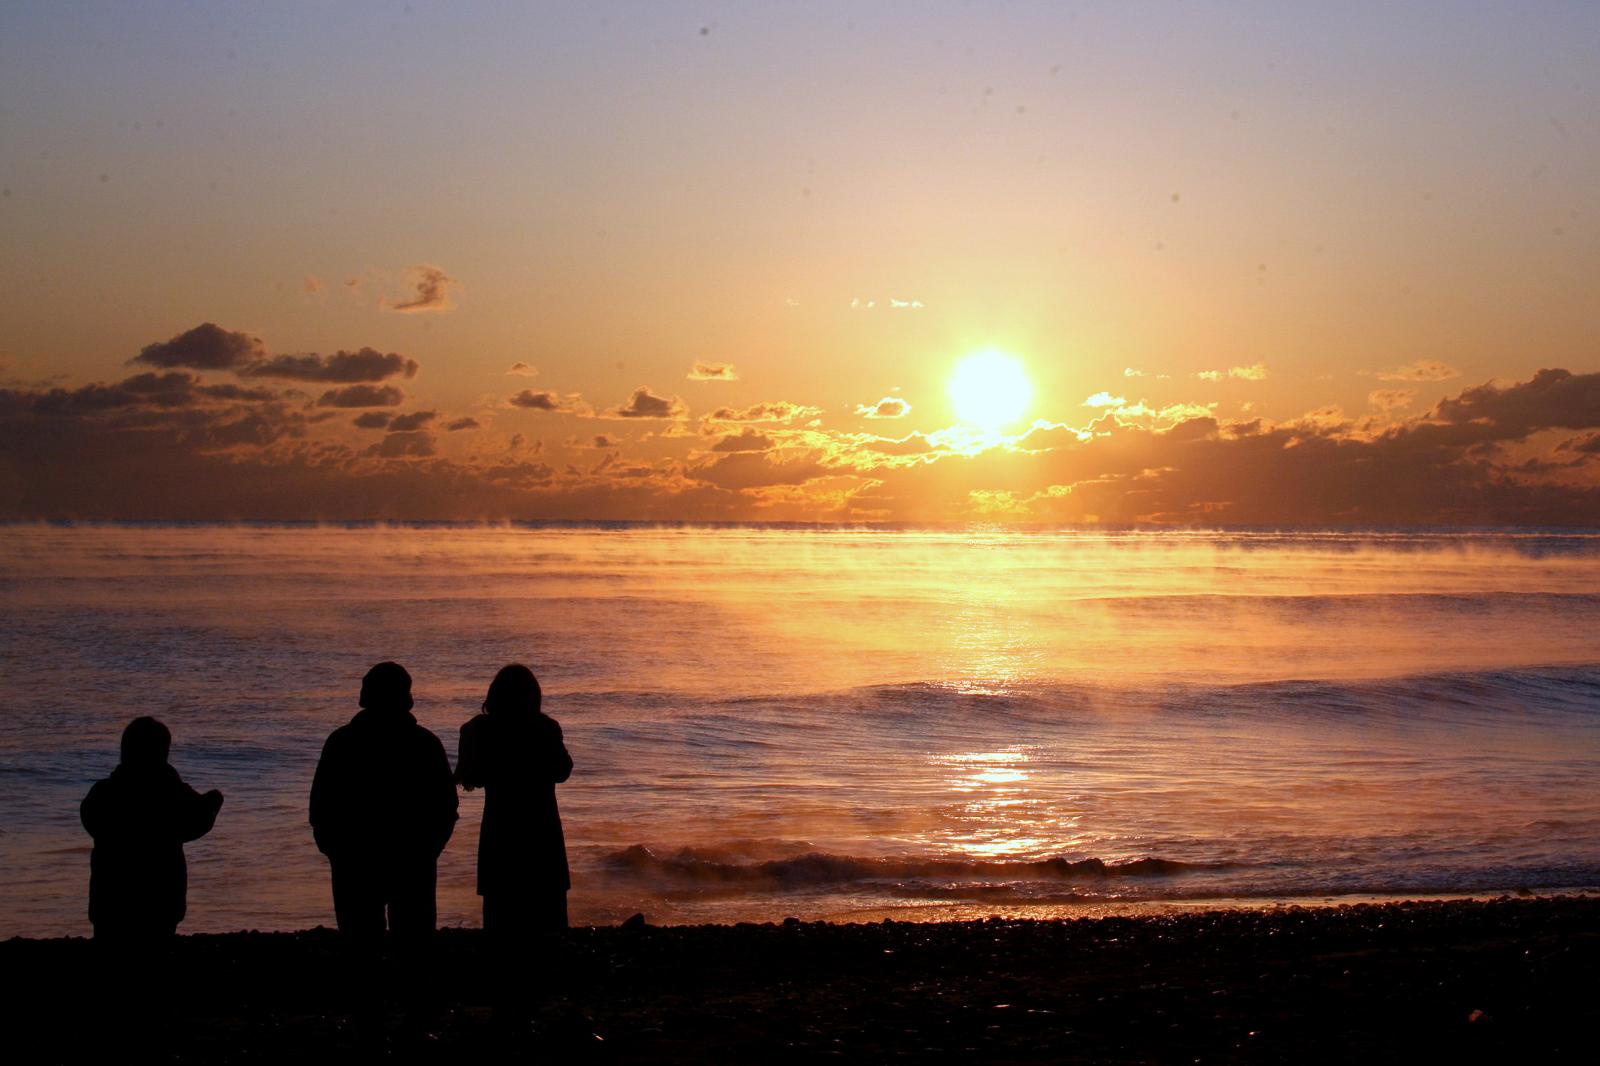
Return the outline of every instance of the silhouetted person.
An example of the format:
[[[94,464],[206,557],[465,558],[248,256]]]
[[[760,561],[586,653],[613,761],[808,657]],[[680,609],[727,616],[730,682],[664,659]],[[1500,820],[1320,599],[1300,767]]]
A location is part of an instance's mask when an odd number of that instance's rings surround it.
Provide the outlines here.
[[[486,798],[479,844],[477,890],[483,898],[483,925],[490,934],[511,938],[562,931],[567,927],[567,899],[570,877],[554,785],[569,779],[573,765],[558,722],[541,712],[542,694],[536,678],[526,666],[511,663],[500,670],[491,683],[480,713],[461,726],[456,778],[466,789],[485,788]]]
[[[363,679],[359,702],[362,710],[328,737],[315,773],[310,800],[310,819],[317,845],[330,861],[337,928],[355,941],[376,942],[386,927],[397,937],[409,940],[426,939],[436,924],[436,864],[457,820],[457,796],[448,761],[440,741],[412,716],[411,676],[395,662],[382,662],[371,668]]]
[[[135,718],[121,736],[121,761],[109,777],[95,784],[80,805],[81,822],[93,839],[88,913],[97,940],[128,944],[155,943],[171,939],[186,913],[187,872],[183,844],[205,835],[213,826],[224,797],[217,790],[201,794],[183,782],[168,760],[172,736],[165,725],[151,717]]]

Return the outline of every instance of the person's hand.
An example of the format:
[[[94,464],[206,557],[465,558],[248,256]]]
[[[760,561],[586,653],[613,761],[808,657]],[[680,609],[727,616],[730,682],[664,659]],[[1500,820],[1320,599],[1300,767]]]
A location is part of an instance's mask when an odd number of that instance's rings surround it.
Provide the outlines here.
[[[213,789],[204,794],[204,799],[211,805],[214,810],[219,810],[223,804],[224,800],[224,796],[219,790]]]

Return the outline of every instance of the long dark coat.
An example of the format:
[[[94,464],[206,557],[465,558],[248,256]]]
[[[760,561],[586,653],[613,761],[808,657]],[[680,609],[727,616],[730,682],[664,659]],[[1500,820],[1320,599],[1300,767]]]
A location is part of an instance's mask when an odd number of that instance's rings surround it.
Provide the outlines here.
[[[480,895],[539,893],[570,888],[570,876],[554,785],[569,779],[574,764],[565,747],[560,724],[542,712],[479,714],[461,726],[456,777],[467,788],[485,787],[486,799],[479,844],[477,890]]]
[[[447,756],[439,739],[405,711],[364,709],[328,737],[316,769],[310,797],[310,818],[317,847],[335,863],[348,862],[384,867],[437,859],[448,841],[457,818],[457,795]]]
[[[151,765],[119,765],[108,778],[95,784],[81,804],[80,819],[93,839],[88,916],[97,929],[169,931],[185,918],[187,875],[183,844],[205,835],[214,825],[218,809],[182,780],[174,767],[164,762]]]

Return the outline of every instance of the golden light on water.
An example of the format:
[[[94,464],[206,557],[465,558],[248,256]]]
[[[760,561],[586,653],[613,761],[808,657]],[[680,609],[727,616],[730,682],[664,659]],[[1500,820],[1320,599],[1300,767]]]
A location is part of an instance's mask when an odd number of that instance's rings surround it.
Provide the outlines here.
[[[1033,388],[1021,364],[1012,357],[994,350],[986,350],[966,357],[957,364],[948,386],[948,394],[955,412],[962,421],[992,432],[1013,424],[1022,418],[1032,400]]]

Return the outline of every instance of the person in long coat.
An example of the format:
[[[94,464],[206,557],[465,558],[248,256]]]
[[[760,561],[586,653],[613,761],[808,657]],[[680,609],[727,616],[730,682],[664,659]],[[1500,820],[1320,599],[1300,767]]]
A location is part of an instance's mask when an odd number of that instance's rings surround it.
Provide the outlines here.
[[[97,940],[136,943],[170,939],[186,915],[187,871],[183,845],[210,832],[224,799],[218,790],[201,794],[185,783],[168,761],[172,735],[165,725],[151,717],[135,718],[121,736],[121,761],[109,777],[94,784],[80,806],[81,822],[93,839],[88,913]]]
[[[573,766],[558,722],[542,712],[542,691],[532,671],[519,663],[502,667],[491,683],[480,713],[461,726],[456,778],[465,789],[485,788],[486,797],[479,843],[477,891],[483,898],[483,928],[492,934],[510,936],[556,932],[567,928],[567,896],[571,880],[554,786],[569,779]]]
[[[413,941],[432,933],[436,924],[436,866],[457,819],[457,795],[447,756],[439,739],[412,716],[411,676],[395,662],[375,665],[362,680],[359,713],[328,737],[315,772],[310,798],[310,819],[317,847],[329,858],[336,920],[340,932],[365,943],[381,938],[386,926],[396,936]]]

